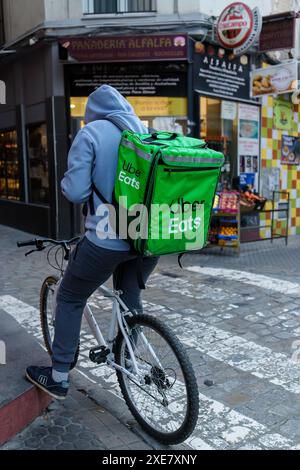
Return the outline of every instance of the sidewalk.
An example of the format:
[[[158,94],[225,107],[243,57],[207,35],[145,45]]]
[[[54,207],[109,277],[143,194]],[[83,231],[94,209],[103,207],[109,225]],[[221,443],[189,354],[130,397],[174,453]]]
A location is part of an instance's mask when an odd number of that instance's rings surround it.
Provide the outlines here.
[[[167,322],[186,347],[195,369],[200,393],[200,417],[194,435],[180,448],[207,449],[300,449],[300,366],[293,359],[300,336],[300,237],[292,237],[287,248],[282,241],[244,245],[240,257],[205,252],[183,257],[184,270],[179,269],[176,257],[163,258],[144,295],[145,310]],[[157,449],[162,448],[142,432],[129,413],[121,396],[114,372],[105,367],[97,367],[88,361],[87,352],[93,344],[87,327],[84,323],[81,339],[82,349],[77,370],[72,377],[72,394],[63,405],[51,405],[50,410],[3,448],[66,448],[87,445],[84,436],[91,435],[89,448],[128,449],[132,448]],[[31,335],[40,341],[38,297],[42,279],[53,271],[46,266],[44,254],[36,254],[27,259],[23,259],[24,250],[15,250],[16,240],[30,238],[29,236],[0,226],[2,245],[0,261],[5,268],[0,274],[0,309],[9,314]],[[110,320],[110,308],[107,301],[97,294],[92,298],[96,317],[105,330]]]
[[[130,425],[130,415],[124,412],[124,407],[120,405],[119,401],[100,393],[96,402],[92,388],[79,374],[75,372],[72,376],[72,387],[70,395],[64,403],[53,402],[45,412],[16,437],[3,446],[0,450],[127,450],[152,449],[139,435],[132,431],[134,424]],[[100,406],[97,401],[101,402]]]

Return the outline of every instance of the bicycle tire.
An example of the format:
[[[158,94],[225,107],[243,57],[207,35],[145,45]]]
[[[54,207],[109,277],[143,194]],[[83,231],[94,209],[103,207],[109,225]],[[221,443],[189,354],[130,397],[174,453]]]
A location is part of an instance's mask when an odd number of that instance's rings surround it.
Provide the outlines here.
[[[176,357],[183,373],[185,380],[187,395],[187,408],[185,420],[180,428],[172,433],[163,433],[150,426],[139,413],[131,399],[124,379],[124,375],[121,371],[117,371],[118,381],[125,401],[130,411],[136,420],[144,430],[162,444],[173,445],[182,443],[192,434],[196,426],[199,414],[199,395],[197,383],[194,371],[191,363],[186,351],[176,336],[170,328],[159,320],[149,315],[141,314],[127,319],[127,323],[130,329],[136,326],[145,326],[152,329],[164,339],[172,350]],[[115,344],[115,359],[117,364],[121,365],[122,346],[125,339],[120,331]]]
[[[59,282],[59,278],[56,276],[49,276],[44,280],[40,293],[40,319],[42,332],[45,345],[47,351],[51,359],[53,354],[52,348],[52,344],[48,321],[47,312],[47,301],[49,292],[49,288],[51,285],[55,285]],[[72,362],[70,370],[73,370],[76,366],[78,361],[80,350],[80,342],[75,354],[74,361]]]

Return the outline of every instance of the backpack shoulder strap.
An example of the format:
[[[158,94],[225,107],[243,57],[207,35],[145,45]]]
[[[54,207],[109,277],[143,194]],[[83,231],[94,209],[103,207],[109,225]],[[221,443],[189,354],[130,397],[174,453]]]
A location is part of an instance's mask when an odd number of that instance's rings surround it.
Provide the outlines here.
[[[127,126],[116,116],[107,116],[109,117],[105,117],[105,119],[113,124],[122,132],[126,130],[129,130]]]
[[[91,215],[95,215],[96,211],[95,212],[94,195],[95,193],[99,199],[105,204],[110,204],[110,203],[103,195],[98,189],[94,183],[93,181],[92,183],[92,191],[90,196],[89,203],[90,211]]]
[[[95,214],[94,194],[96,194],[99,199],[105,204],[110,204],[110,203],[102,194],[98,189],[94,183],[93,181],[92,184],[92,192],[89,201],[89,203],[84,206],[83,210],[83,214],[86,218],[88,211],[88,206],[89,204],[91,216],[92,215],[96,215]],[[129,129],[128,128],[122,121],[123,120],[119,120],[117,116],[110,116],[105,118],[105,119],[113,124],[122,132]],[[155,132],[154,131],[154,129],[149,129],[149,133]]]

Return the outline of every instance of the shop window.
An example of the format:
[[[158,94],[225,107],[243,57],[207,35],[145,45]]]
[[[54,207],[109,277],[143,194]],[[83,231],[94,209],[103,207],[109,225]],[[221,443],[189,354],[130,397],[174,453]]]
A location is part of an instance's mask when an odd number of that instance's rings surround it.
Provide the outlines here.
[[[29,195],[29,202],[35,204],[40,204],[45,205],[49,204],[49,167],[48,154],[47,131],[46,123],[27,127],[28,162],[28,173]]]
[[[20,168],[18,147],[16,130],[8,130],[4,131],[0,131],[0,198],[11,200],[20,200]]]
[[[188,130],[187,109],[187,99],[183,97],[130,97],[126,97],[133,107],[135,111],[146,127],[155,129],[161,131],[166,131],[175,132],[183,134],[187,134]],[[84,125],[84,116],[88,97],[71,97],[71,121],[72,135],[75,135]]]
[[[151,12],[156,12],[156,0],[85,0],[85,13],[90,14],[102,14],[125,13]]]

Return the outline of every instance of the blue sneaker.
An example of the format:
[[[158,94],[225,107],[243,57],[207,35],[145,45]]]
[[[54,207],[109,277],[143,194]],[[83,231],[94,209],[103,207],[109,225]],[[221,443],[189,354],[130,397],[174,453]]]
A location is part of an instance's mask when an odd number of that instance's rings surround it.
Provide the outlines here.
[[[70,386],[69,382],[63,382],[59,383],[54,381],[52,377],[52,367],[40,367],[32,366],[27,368],[26,373],[26,378],[32,383],[49,395],[53,398],[60,400],[64,400],[66,397]]]

